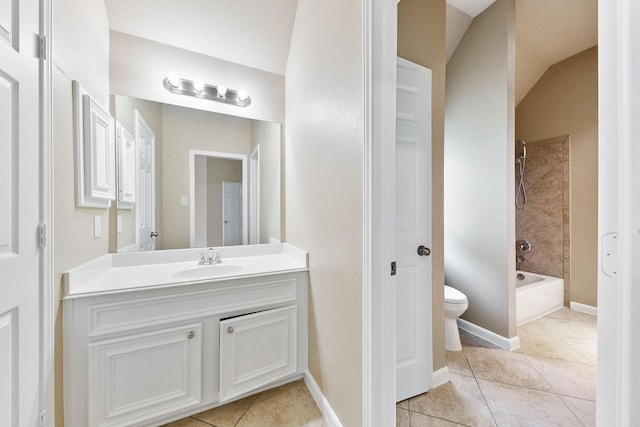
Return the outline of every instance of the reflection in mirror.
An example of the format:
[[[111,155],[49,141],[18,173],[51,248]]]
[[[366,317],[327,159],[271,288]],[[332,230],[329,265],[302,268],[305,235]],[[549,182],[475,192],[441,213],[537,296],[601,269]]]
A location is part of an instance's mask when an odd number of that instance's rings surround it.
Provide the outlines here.
[[[141,171],[137,170],[137,193],[133,209],[114,209],[111,220],[115,222],[112,248],[119,252],[140,250],[136,235],[145,228],[157,233],[154,249],[170,249],[254,243],[268,243],[281,241],[281,124],[248,119],[160,103],[115,94],[112,100],[113,113],[120,124],[136,138],[136,110],[155,135],[155,158],[152,163],[150,182],[146,182]],[[144,187],[151,187],[151,181],[156,184],[150,205],[155,215],[143,215],[145,204],[140,202]],[[142,224],[141,217],[154,217],[155,225]]]

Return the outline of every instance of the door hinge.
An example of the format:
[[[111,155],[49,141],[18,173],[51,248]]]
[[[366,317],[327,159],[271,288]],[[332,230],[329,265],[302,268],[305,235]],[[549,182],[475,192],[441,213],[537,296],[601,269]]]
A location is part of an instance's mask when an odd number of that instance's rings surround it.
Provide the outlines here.
[[[391,262],[391,276],[395,276],[397,272],[396,261],[392,261],[394,262]]]
[[[38,38],[38,55],[39,59],[43,60],[47,60],[47,40],[46,36],[43,35],[39,35]]]
[[[47,241],[47,239],[46,224],[40,224],[38,227],[38,245],[41,249],[42,248],[46,247]]]

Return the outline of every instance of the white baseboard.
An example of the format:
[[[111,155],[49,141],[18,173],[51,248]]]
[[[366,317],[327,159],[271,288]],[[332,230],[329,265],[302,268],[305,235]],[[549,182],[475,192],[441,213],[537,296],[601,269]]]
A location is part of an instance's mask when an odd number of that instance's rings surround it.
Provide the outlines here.
[[[571,301],[570,304],[570,308],[573,310],[584,313],[592,315],[597,316],[597,307],[595,307],[575,302]]]
[[[304,376],[304,380],[306,385],[313,397],[315,401],[322,413],[325,420],[329,427],[342,427],[341,423],[337,416],[324,396],[309,371],[307,371]]]
[[[457,320],[459,328],[465,330],[465,331],[485,340],[501,348],[511,351],[520,347],[520,340],[518,336],[511,338],[507,338],[481,327],[463,319],[458,318]]]
[[[432,387],[434,388],[444,384],[449,381],[449,370],[446,366],[434,372],[433,371]]]

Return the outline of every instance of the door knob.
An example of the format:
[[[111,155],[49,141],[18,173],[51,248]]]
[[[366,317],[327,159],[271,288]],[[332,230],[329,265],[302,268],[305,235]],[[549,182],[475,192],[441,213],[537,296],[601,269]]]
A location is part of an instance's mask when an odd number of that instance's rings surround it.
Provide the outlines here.
[[[431,252],[431,250],[423,245],[420,245],[417,249],[417,251],[418,255],[423,256],[429,256]]]
[[[159,233],[155,231],[153,231],[150,233],[150,237],[158,237],[159,235]]]

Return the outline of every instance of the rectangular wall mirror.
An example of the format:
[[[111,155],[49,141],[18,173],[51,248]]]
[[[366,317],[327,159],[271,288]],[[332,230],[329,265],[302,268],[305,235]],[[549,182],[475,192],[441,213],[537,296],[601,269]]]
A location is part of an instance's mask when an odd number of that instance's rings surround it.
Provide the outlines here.
[[[282,133],[280,124],[238,117],[139,99],[115,94],[112,98],[112,113],[125,131],[133,136],[137,151],[135,170],[135,201],[111,207],[112,250],[120,252],[156,249],[171,249],[280,242],[281,238]]]

